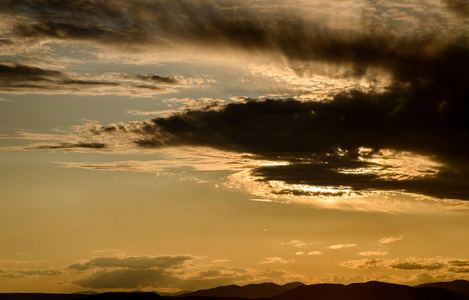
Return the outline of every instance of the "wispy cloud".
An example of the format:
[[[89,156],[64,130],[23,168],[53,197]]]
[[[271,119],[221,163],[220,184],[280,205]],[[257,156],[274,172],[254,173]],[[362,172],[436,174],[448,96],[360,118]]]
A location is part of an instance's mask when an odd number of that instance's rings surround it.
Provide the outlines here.
[[[379,240],[379,243],[386,244],[391,243],[395,243],[393,242],[399,241],[403,239],[403,235],[399,235],[401,236],[394,236],[384,237]]]
[[[158,94],[172,92],[175,87],[182,87],[183,85],[177,77],[171,76],[128,74],[110,73],[102,75],[87,75],[67,73],[61,71],[44,69],[38,67],[19,64],[14,65],[0,64],[0,91],[4,93],[16,93],[23,94],[27,93],[60,94],[112,95],[122,95],[147,97]]]
[[[63,274],[61,271],[57,270],[49,270],[51,269],[46,270],[20,269],[0,269],[0,278],[22,278],[34,276],[57,276]]]
[[[291,241],[284,243],[282,243],[282,244],[295,247],[300,248],[306,247],[310,244],[308,243],[303,241],[297,240],[291,240]]]
[[[327,248],[335,250],[339,249],[352,247],[356,247],[358,245],[356,244],[334,244],[336,245],[332,245]]]
[[[265,264],[285,264],[295,262],[295,260],[291,259],[284,259],[280,257],[267,257],[260,263]]]
[[[313,256],[322,255],[322,252],[318,251],[311,251],[309,252],[296,252],[295,255],[300,256],[304,255]]]
[[[360,252],[357,254],[364,256],[384,256],[388,254],[388,251],[383,251],[379,250],[381,251],[366,251]]]
[[[366,269],[373,268],[390,269],[406,271],[435,271],[453,273],[464,272],[464,268],[454,263],[454,259],[443,258],[439,257],[429,258],[417,258],[413,257],[408,259],[402,258],[371,258],[347,261],[340,263],[341,266],[353,269],[361,270]]]

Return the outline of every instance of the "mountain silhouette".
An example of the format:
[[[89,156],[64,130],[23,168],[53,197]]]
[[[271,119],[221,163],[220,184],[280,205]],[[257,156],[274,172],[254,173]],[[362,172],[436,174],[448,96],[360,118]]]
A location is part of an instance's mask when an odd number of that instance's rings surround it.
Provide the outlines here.
[[[135,300],[133,299],[140,300],[150,300],[167,299],[153,292],[127,292],[129,293],[123,292],[109,292],[105,293],[90,295],[88,296],[80,299],[85,300]]]
[[[37,293],[0,293],[0,300],[70,300],[81,299],[87,296],[89,295],[79,294],[59,294]]]
[[[78,294],[51,294],[29,293],[18,293],[0,294],[0,300],[73,300],[77,299],[88,300],[158,300],[162,299],[171,300],[248,300],[252,299],[261,300],[397,300],[469,300],[469,295],[466,295],[469,282],[464,280],[459,280],[451,282],[439,282],[420,285],[415,287],[372,281],[364,283],[356,283],[347,285],[339,284],[319,284],[307,285],[297,282],[281,285],[271,283],[253,284],[242,286],[232,285],[186,293],[180,296],[162,296],[152,292],[110,292],[92,295]]]
[[[456,292],[467,295],[469,296],[469,281],[465,280],[454,280],[456,281],[446,282],[437,282],[422,284],[415,287],[435,287],[442,288]]]
[[[397,300],[395,299],[404,300],[469,300],[468,296],[445,289],[432,287],[426,288],[419,288],[402,285],[392,284],[372,281],[365,283],[359,283],[351,284],[346,286],[341,284],[318,284],[299,287],[282,294],[272,297],[272,300]]]
[[[182,297],[194,296],[215,297],[223,298],[232,297],[237,297],[253,299],[260,298],[269,298],[286,292],[304,285],[303,283],[298,282],[288,283],[290,284],[280,285],[272,283],[251,284],[243,286],[232,285],[226,286],[222,286],[210,289],[193,292],[180,295]]]

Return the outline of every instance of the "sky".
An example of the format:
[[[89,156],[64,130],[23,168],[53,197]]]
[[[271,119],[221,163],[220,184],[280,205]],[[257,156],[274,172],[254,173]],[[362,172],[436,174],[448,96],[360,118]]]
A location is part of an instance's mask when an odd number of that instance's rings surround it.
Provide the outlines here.
[[[0,292],[158,291],[167,293],[226,285],[268,282],[347,283],[375,280],[412,285],[434,281],[469,280],[469,102],[469,4],[462,0],[290,0],[108,0],[0,0]]]

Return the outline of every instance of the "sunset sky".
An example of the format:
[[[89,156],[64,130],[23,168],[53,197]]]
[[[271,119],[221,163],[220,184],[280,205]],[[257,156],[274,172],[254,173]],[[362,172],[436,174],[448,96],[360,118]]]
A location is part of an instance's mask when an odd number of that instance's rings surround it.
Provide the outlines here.
[[[346,283],[374,280],[412,285],[432,281],[469,280],[469,14],[469,4],[464,0],[295,0],[291,1],[269,0],[0,0],[0,292],[156,291],[167,292],[263,282]]]

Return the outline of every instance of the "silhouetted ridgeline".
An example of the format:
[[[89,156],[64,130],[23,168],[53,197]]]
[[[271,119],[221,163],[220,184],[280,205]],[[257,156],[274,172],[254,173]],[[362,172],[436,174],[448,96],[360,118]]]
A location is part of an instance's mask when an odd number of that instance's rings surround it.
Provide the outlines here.
[[[251,284],[243,286],[231,285],[227,286],[223,286],[205,290],[201,290],[194,292],[183,294],[179,297],[195,296],[226,297],[240,297],[252,299],[265,298],[269,298],[274,296],[279,295],[296,288],[300,286],[304,286],[304,283],[294,282],[281,286],[273,283]]]
[[[115,293],[111,292],[93,295],[75,294],[28,294],[24,293],[6,294],[0,294],[0,300],[73,300],[77,299],[90,300],[128,300],[149,300],[156,299],[179,300],[247,300],[251,299],[266,300],[379,300],[469,300],[469,281],[458,280],[451,282],[442,282],[425,284],[414,287],[373,281],[365,283],[357,283],[348,285],[336,284],[322,284],[306,285],[296,282],[281,286],[273,283],[252,284],[243,286],[230,285],[183,294],[179,296],[161,296],[156,293],[146,292],[139,292],[127,293],[121,292]]]
[[[467,295],[469,296],[469,282],[464,280],[454,280],[456,281],[448,282],[442,282],[428,283],[416,286],[419,287],[437,287],[442,288],[456,292]]]
[[[347,285],[333,284],[319,284],[299,287],[290,291],[271,298],[274,300],[343,300],[345,299],[350,300],[427,300],[469,300],[469,296],[461,294],[448,290],[440,288],[420,288],[401,285],[377,282],[369,282],[365,283],[359,283]]]

